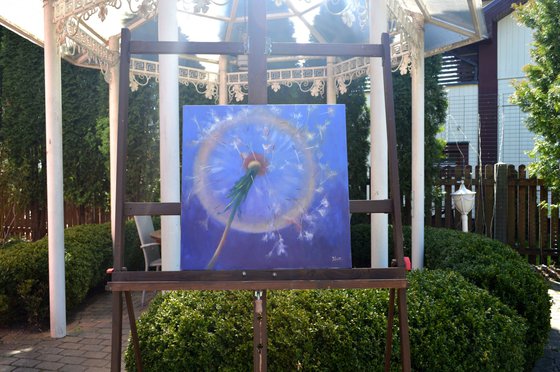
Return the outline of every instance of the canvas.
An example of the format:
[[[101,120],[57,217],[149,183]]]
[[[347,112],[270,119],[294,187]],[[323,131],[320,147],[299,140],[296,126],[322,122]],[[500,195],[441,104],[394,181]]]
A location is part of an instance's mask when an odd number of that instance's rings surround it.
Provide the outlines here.
[[[351,264],[345,111],[343,105],[233,105],[229,106],[184,106],[181,214],[181,270],[213,270],[307,268],[350,268]]]

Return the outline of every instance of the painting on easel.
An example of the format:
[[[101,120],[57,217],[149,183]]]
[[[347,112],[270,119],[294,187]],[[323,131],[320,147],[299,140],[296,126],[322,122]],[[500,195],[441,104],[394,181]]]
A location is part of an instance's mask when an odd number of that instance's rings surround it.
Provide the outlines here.
[[[287,269],[292,268],[347,268],[351,267],[345,110],[343,105],[234,105],[230,106],[184,106],[181,214],[181,270]]]

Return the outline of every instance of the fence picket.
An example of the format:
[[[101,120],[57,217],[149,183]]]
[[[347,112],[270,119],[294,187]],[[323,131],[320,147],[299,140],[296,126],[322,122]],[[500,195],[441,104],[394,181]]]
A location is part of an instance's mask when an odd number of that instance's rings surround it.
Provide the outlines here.
[[[529,179],[528,190],[528,242],[529,248],[537,249],[537,236],[538,232],[537,225],[537,186],[533,179]],[[535,258],[535,255],[530,257]],[[535,261],[531,263],[536,263]]]
[[[484,195],[484,222],[485,226],[484,228],[486,236],[491,237],[493,236],[493,230],[492,226],[494,209],[494,172],[493,165],[486,165],[485,167],[484,190],[485,194]]]
[[[527,243],[526,245],[527,237],[527,186],[522,182],[520,182],[526,178],[526,174],[525,165],[519,166],[518,187],[518,225],[517,223],[518,235],[517,240],[520,248],[527,248]]]
[[[559,208],[551,208],[551,213],[550,244],[550,248],[553,250],[558,251],[559,247],[558,237],[559,231]],[[557,192],[552,193],[551,202],[553,204],[559,204],[560,198]]]
[[[473,191],[472,172],[472,168],[470,165],[466,165],[464,169],[464,177],[465,187],[466,187],[472,191]],[[473,231],[473,224],[472,219],[474,210],[474,209],[469,212],[467,221],[468,225],[468,231]]]
[[[475,232],[480,234],[484,234],[484,211],[483,213],[484,198],[483,175],[481,174],[482,168],[476,165],[475,170],[476,180],[474,181],[476,185],[475,206],[475,212],[476,210],[475,219]]]
[[[452,203],[451,199],[452,187],[450,183],[445,184],[445,227],[447,228],[451,228],[452,226]]]
[[[517,203],[516,192],[516,181],[517,173],[514,166],[510,165],[508,168],[508,205],[507,228],[507,244],[513,247],[515,244],[515,234],[516,230],[515,226],[516,220]]]
[[[548,208],[543,207],[539,206],[538,212],[539,216],[539,240],[538,247],[540,250],[541,256],[545,253],[544,251],[549,249],[548,228],[549,230]],[[548,202],[548,189],[544,186],[540,186],[539,190],[540,192],[540,203]]]

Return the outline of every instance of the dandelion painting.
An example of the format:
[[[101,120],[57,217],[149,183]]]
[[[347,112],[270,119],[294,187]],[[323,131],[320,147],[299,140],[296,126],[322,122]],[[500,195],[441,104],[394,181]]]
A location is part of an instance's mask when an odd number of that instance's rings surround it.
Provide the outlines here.
[[[184,112],[182,175],[181,226],[182,236],[181,269],[186,270],[210,269],[215,270],[305,268],[351,268],[345,114],[343,105],[236,105],[232,106],[184,106]]]

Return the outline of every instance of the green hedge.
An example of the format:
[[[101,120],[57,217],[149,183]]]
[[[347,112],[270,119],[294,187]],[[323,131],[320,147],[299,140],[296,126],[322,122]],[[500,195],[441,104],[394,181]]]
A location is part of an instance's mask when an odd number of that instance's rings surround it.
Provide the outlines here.
[[[543,353],[550,329],[550,299],[546,282],[518,253],[508,246],[478,234],[466,233],[455,230],[425,227],[425,267],[431,269],[449,269],[459,273],[475,285],[488,291],[525,318],[528,326],[525,342],[526,369],[530,370],[534,363]],[[352,243],[359,243],[352,246],[354,263],[359,267],[369,266],[370,254],[369,240],[370,236],[369,224],[352,227]],[[411,227],[405,226],[403,230],[405,255],[410,256],[411,238]]]
[[[466,234],[456,230],[429,228],[425,229],[425,266],[434,269],[445,268],[458,272],[471,282],[479,287],[487,290],[527,320],[528,328],[525,341],[525,350],[526,366],[528,371],[542,355],[547,341],[550,329],[550,314],[551,302],[548,292],[548,286],[543,278],[516,252],[508,246],[499,242],[477,234]]]
[[[488,293],[469,283],[459,275],[449,271],[427,271],[411,273],[408,295],[409,318],[413,369],[427,371],[523,371],[523,340],[526,328],[524,320]],[[319,371],[382,371],[383,365],[388,299],[388,290],[335,290],[295,291],[269,291],[268,304],[268,368],[272,371],[296,370]],[[235,292],[185,291],[168,293],[156,297],[138,321],[138,327],[144,370],[149,371],[179,371],[194,370],[247,371],[252,369],[252,305],[250,292]],[[395,327],[393,346],[393,370],[400,370],[398,331]],[[130,343],[125,355],[127,370],[134,370],[134,356]]]
[[[48,318],[49,295],[48,282],[48,241],[46,237],[35,242],[21,242],[4,249],[0,249],[0,324],[7,325],[13,322],[25,321],[34,326],[41,324]],[[71,310],[81,303],[89,291],[103,284],[107,278],[105,273],[106,269],[112,266],[112,243],[109,223],[99,225],[83,225],[66,229],[64,233],[65,253],[66,302],[67,310]],[[126,258],[125,262],[130,269],[143,269],[143,259],[134,222],[126,224],[125,231]]]

